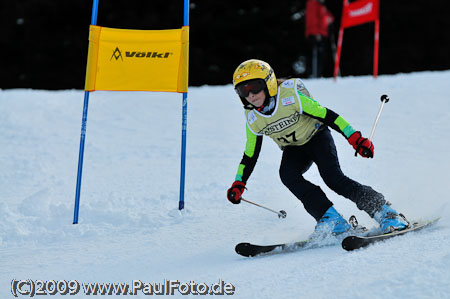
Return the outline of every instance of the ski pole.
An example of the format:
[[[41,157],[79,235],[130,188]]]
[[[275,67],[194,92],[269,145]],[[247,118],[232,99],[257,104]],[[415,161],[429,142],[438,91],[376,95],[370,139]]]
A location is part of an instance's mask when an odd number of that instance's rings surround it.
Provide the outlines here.
[[[279,218],[286,218],[287,214],[284,210],[280,210],[279,212],[276,211],[261,205],[245,199],[241,197],[241,200],[254,205],[267,210],[277,214]]]
[[[382,102],[373,126],[372,129],[370,136],[368,139],[371,141],[372,141],[375,131],[376,127],[381,115],[382,109],[383,111],[384,104],[388,102],[389,101],[389,97],[386,95],[382,95],[380,99],[381,101]],[[368,149],[364,149],[363,152],[364,155],[368,156],[370,153]],[[357,156],[358,150],[356,150],[355,155],[356,156]]]
[[[373,136],[375,132],[376,127],[381,115],[382,109],[383,111],[384,104],[388,102],[389,101],[389,97],[386,95],[382,95],[380,99],[382,103],[381,104],[379,111],[373,126],[369,139],[370,140],[372,141]]]

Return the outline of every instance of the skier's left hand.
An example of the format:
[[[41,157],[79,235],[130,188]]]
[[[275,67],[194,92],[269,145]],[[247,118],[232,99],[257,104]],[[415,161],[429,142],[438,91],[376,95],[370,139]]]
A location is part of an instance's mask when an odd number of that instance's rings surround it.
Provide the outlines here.
[[[357,131],[351,135],[348,139],[348,141],[353,147],[356,150],[355,155],[356,156],[358,152],[362,157],[369,158],[373,158],[374,154],[374,147],[373,143],[369,139],[362,137],[361,132]]]
[[[228,189],[227,193],[227,197],[230,202],[234,204],[239,204],[241,200],[241,196],[245,189],[245,183],[244,183],[240,181],[236,181],[232,184],[231,188]]]

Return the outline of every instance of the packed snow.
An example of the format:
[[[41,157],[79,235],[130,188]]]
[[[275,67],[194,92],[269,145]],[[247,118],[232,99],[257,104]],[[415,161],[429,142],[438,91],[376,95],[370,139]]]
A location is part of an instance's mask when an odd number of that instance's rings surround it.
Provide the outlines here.
[[[279,219],[275,214],[249,204],[231,205],[226,198],[226,191],[232,183],[245,146],[245,123],[243,109],[231,85],[194,87],[189,88],[188,108],[185,210],[178,211],[180,169],[182,98],[180,94],[139,92],[93,92],[90,97],[80,207],[79,225],[72,225],[84,91],[79,90],[53,91],[20,89],[16,90],[0,90],[0,268],[1,298],[11,298],[18,282],[47,282],[122,283],[158,286],[168,280],[186,287],[196,285],[200,293],[207,287],[223,282],[231,298],[450,298],[450,273],[449,140],[450,98],[448,94],[450,71],[441,71],[379,76],[376,80],[369,76],[339,78],[336,83],[331,79],[309,79],[303,80],[317,101],[340,114],[365,135],[369,135],[380,106],[380,95],[389,95],[374,136],[375,159],[354,158],[354,150],[340,134],[333,132],[343,171],[350,177],[383,193],[396,209],[410,219],[419,221],[442,217],[433,227],[352,252],[345,252],[339,244],[321,248],[248,258],[237,255],[233,249],[238,242],[265,244],[294,241],[306,239],[315,227],[314,219],[304,211],[302,204],[282,185],[278,175],[281,152],[269,138],[265,138],[258,163],[247,185],[244,197],[275,210],[286,210],[287,219]],[[340,213],[347,218],[355,214],[360,223],[370,228],[377,224],[352,203],[329,190],[321,180],[316,168],[312,167],[305,177],[323,188]],[[82,286],[76,295],[64,297],[58,290],[57,297],[89,298]],[[212,295],[183,295],[177,289],[170,298],[207,297]],[[22,283],[18,297],[30,297],[28,285]],[[138,290],[131,298],[147,298],[143,290]]]

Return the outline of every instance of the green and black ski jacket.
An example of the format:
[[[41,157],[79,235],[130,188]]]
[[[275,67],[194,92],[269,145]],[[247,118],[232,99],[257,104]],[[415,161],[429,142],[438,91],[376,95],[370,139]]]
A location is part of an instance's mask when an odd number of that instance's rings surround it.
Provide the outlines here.
[[[355,132],[351,125],[342,117],[330,109],[323,107],[316,101],[312,97],[302,81],[296,77],[285,81],[279,85],[278,90],[275,107],[269,114],[263,114],[254,109],[245,109],[246,123],[246,135],[247,139],[244,154],[238,168],[235,180],[246,183],[254,169],[261,149],[263,137],[265,135],[273,139],[279,146],[282,149],[287,146],[300,146],[306,143],[318,133],[324,126],[328,126],[340,133],[347,139]]]

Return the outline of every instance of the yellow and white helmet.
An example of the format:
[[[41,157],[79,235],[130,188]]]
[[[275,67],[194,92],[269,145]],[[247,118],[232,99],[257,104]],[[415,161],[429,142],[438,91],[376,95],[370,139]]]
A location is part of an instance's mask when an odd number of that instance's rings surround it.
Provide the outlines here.
[[[233,84],[236,91],[241,98],[243,98],[236,88],[240,84],[247,81],[257,79],[262,79],[265,83],[270,97],[276,96],[277,92],[277,80],[275,74],[273,70],[269,64],[261,60],[255,59],[251,59],[241,63],[236,69],[233,75]]]

